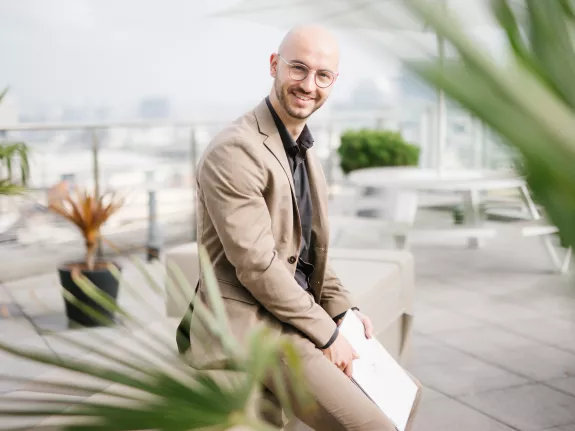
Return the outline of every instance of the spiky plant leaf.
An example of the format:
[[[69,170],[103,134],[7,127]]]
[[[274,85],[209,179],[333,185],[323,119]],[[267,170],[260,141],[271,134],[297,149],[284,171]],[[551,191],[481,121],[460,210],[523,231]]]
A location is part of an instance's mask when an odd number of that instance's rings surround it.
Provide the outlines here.
[[[25,191],[29,178],[29,161],[28,157],[29,149],[24,143],[20,142],[13,143],[7,142],[0,142],[0,195],[14,195],[21,194]],[[19,164],[20,175],[19,178],[15,177],[13,170],[13,165],[16,160]],[[8,88],[0,91],[0,104],[8,91]]]
[[[24,192],[29,179],[29,149],[23,142],[10,143],[6,142],[0,143],[0,195],[11,195],[20,194]],[[17,162],[19,167],[19,175],[14,175],[14,163]]]
[[[125,198],[116,194],[115,192],[105,193],[97,197],[92,193],[87,190],[77,190],[76,193],[69,193],[65,195],[61,201],[53,202],[48,206],[50,210],[66,219],[77,227],[83,236],[86,248],[86,258],[85,262],[88,269],[93,270],[95,266],[95,254],[97,250],[98,240],[101,235],[101,229],[108,219],[118,211],[125,204]]]
[[[575,72],[575,49],[572,36],[575,23],[572,2],[525,0],[525,14],[518,15],[509,0],[491,0],[492,11],[509,42],[509,60],[503,65],[497,64],[491,57],[466,35],[457,19],[423,0],[407,0],[406,4],[434,30],[454,47],[459,55],[459,60],[443,65],[432,61],[407,64],[413,71],[429,83],[444,90],[449,97],[474,114],[501,136],[507,144],[519,150],[523,158],[521,162],[530,188],[538,201],[544,206],[550,221],[558,227],[566,245],[575,246],[575,144],[575,91],[572,85],[572,78]]]
[[[59,341],[68,341],[70,345],[91,352],[92,358],[57,358],[50,354],[0,343],[0,350],[14,355],[75,373],[79,376],[73,384],[48,380],[31,386],[30,391],[37,387],[42,396],[28,398],[29,406],[19,408],[18,398],[7,397],[0,401],[0,423],[2,417],[53,417],[59,419],[58,426],[62,429],[83,431],[140,430],[156,429],[170,431],[199,430],[228,430],[238,426],[254,430],[272,430],[276,429],[262,419],[261,411],[266,407],[259,397],[262,377],[275,374],[281,387],[286,387],[282,399],[304,404],[308,402],[301,377],[301,365],[292,345],[263,326],[251,332],[247,345],[240,345],[233,338],[225,319],[217,318],[212,309],[223,309],[223,303],[216,280],[208,277],[206,287],[210,292],[210,307],[198,303],[194,311],[213,325],[210,329],[233,357],[231,366],[226,369],[236,376],[224,385],[209,373],[192,369],[166,340],[166,334],[155,331],[146,323],[97,294],[90,296],[99,304],[121,313],[140,329],[131,338],[135,344],[122,342],[111,345],[103,339],[96,345],[59,336]],[[90,394],[98,390],[93,378],[112,383],[98,395],[87,400],[67,397],[66,394]],[[150,285],[129,288],[140,292],[146,287],[155,292],[159,289],[153,276],[142,263],[137,265]],[[77,275],[77,284],[86,294],[94,288],[83,276]],[[209,273],[210,262],[204,249],[200,249],[202,271]],[[282,372],[284,359],[289,363],[291,372],[288,377]],[[129,286],[117,269],[112,268],[115,275],[120,278],[123,286]],[[167,330],[172,328],[165,318],[160,322]],[[144,342],[145,338],[155,345],[150,350]],[[145,348],[146,356],[139,353],[136,347]],[[46,399],[46,390],[57,392]],[[90,378],[86,383],[82,376]],[[288,388],[294,388],[288,396]],[[184,290],[191,291],[189,284]]]

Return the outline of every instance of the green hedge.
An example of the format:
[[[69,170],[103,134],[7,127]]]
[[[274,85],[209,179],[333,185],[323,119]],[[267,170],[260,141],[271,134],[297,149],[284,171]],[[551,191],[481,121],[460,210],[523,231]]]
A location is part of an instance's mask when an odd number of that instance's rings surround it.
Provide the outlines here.
[[[419,161],[420,148],[406,142],[403,138],[400,133],[391,131],[362,129],[363,130],[349,130],[342,134],[341,139],[341,144],[338,149],[338,153],[340,157],[340,165],[344,173],[348,173],[354,170],[359,169],[373,167],[398,166],[417,166]]]

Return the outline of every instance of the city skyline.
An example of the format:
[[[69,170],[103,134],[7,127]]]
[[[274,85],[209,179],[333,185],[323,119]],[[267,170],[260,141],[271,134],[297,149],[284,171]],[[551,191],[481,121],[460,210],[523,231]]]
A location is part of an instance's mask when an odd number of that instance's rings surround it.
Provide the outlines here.
[[[135,108],[141,100],[151,97],[162,97],[169,100],[175,111],[219,106],[242,107],[254,103],[269,91],[272,81],[268,71],[269,55],[276,50],[285,32],[273,26],[226,18],[207,18],[214,12],[232,5],[238,0],[214,0],[210,2],[191,2],[184,0],[125,0],[118,2],[107,0],[22,0],[15,2],[0,0],[0,57],[3,61],[0,77],[0,87],[10,86],[10,94],[22,111],[34,107],[69,107],[113,108],[122,111]],[[358,84],[367,79],[376,80],[383,87],[391,87],[401,70],[399,60],[384,50],[375,53],[364,48],[358,40],[338,32],[342,50],[340,74],[332,99],[336,101],[346,100]],[[425,41],[433,47],[433,37],[429,36]]]

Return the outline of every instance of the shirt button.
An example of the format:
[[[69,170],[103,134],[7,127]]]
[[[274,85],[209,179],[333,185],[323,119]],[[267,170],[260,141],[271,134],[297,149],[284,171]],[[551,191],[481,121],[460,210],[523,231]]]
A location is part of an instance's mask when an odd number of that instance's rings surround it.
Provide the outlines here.
[[[288,261],[290,264],[294,264],[296,262],[296,258],[294,256],[290,256],[292,257],[289,257]]]

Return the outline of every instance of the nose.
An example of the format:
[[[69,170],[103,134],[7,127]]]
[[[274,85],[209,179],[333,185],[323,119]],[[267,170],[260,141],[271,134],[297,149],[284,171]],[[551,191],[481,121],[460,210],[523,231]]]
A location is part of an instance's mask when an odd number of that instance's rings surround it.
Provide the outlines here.
[[[315,90],[316,85],[315,82],[315,76],[314,74],[310,72],[305,79],[300,82],[301,87],[304,91],[309,93]]]

